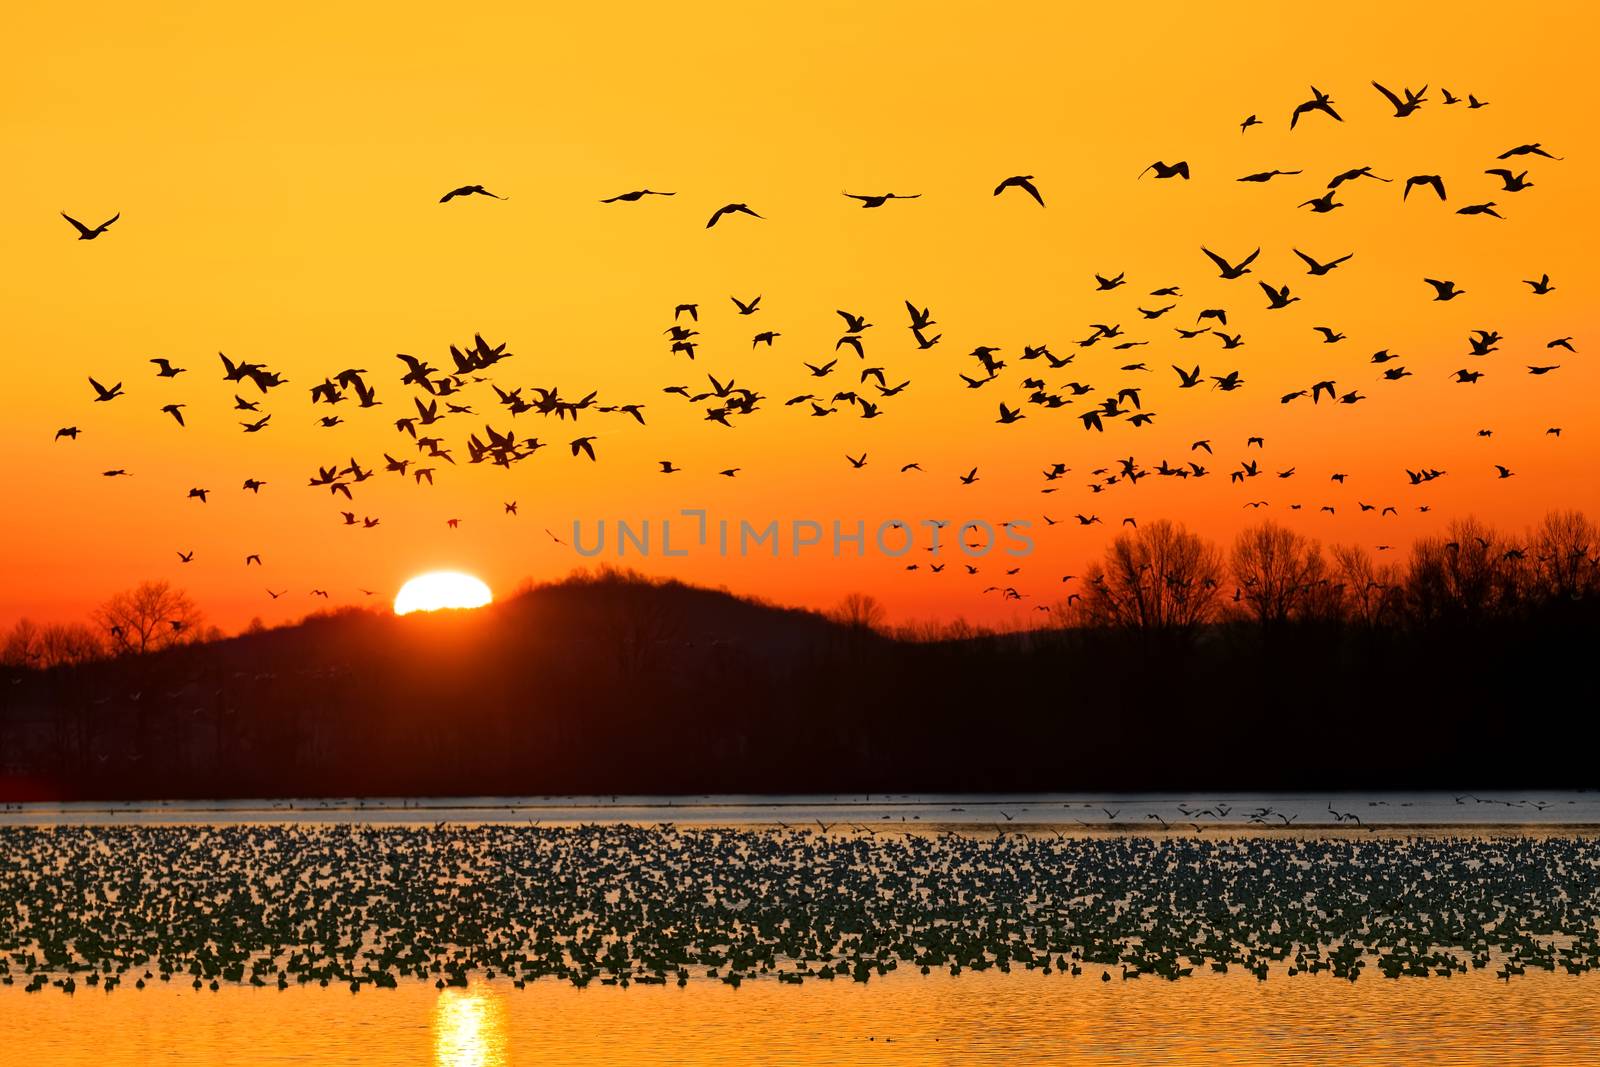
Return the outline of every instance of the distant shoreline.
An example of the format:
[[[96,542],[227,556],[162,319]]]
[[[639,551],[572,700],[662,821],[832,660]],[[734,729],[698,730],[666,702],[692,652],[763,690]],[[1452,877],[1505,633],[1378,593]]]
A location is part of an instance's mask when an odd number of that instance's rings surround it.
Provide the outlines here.
[[[0,826],[253,824],[314,823],[404,826],[456,822],[554,827],[602,824],[671,824],[684,828],[816,828],[823,832],[873,834],[905,831],[1068,835],[1292,835],[1314,830],[1320,833],[1600,832],[1600,794],[1587,791],[1538,792],[1512,797],[1426,792],[1389,793],[1328,791],[1299,793],[1183,794],[963,794],[860,796],[735,795],[578,797],[295,798],[278,801],[178,800],[13,804],[0,811]]]

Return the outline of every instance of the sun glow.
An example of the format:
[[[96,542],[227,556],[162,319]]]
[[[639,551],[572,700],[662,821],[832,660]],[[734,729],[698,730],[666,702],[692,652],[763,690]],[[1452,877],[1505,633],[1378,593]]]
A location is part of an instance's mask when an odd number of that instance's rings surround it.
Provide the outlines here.
[[[449,571],[440,571],[417,576],[404,584],[395,597],[394,610],[398,616],[417,611],[433,611],[443,609],[462,609],[482,607],[492,602],[492,594],[488,586],[478,578],[464,573]]]
[[[484,992],[447,989],[437,998],[433,1020],[436,1067],[496,1067],[506,1062],[505,1005],[499,997]]]

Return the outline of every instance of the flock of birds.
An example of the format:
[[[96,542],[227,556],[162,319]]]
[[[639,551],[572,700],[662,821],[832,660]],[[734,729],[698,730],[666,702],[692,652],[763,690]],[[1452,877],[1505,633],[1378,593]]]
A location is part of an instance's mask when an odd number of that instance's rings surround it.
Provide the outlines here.
[[[1362,269],[1354,251],[1285,249],[1269,271],[1262,250],[1200,248],[1195,259],[1239,291],[1226,306],[1190,306],[1171,278],[1143,289],[1127,308],[1116,302],[1134,286],[1126,271],[1095,273],[1092,290],[1107,310],[1062,352],[1041,341],[1010,352],[979,342],[955,371],[966,390],[998,392],[994,422],[1006,426],[1051,412],[1065,412],[1096,440],[1116,425],[1134,431],[1166,416],[1151,406],[1158,393],[1171,403],[1195,388],[1234,394],[1251,384],[1229,355],[1248,343],[1241,322],[1319,300],[1309,285],[1333,272]],[[330,521],[362,531],[378,528],[383,518],[355,504],[363,483],[384,475],[427,487],[459,463],[514,467],[551,445],[579,462],[599,462],[615,419],[634,427],[648,426],[650,398],[637,395],[602,401],[596,389],[512,384],[501,366],[513,353],[479,333],[435,364],[422,357],[401,353],[389,371],[347,366],[297,386],[308,392],[315,425],[333,432],[380,407],[396,436],[375,458],[361,459],[333,435],[328,452],[344,457],[317,466],[305,484],[333,499]],[[667,355],[680,359],[683,376],[659,392],[720,433],[761,412],[791,412],[793,417],[874,420],[888,416],[912,394],[913,376],[878,357],[875,324],[859,309],[836,309],[841,328],[831,352],[790,364],[803,386],[770,393],[721,369],[691,370],[704,343],[701,302],[678,303],[663,331]],[[1348,501],[1273,500],[1253,486],[1311,477],[1344,486],[1348,473],[1266,462],[1264,436],[1240,433],[1238,440],[1198,434],[1184,455],[1139,458],[1130,454],[1089,465],[1080,504],[1040,517],[1044,525],[1100,526],[1112,490],[1131,489],[1148,476],[1188,482],[1223,475],[1249,496],[1240,506],[1336,514]],[[1337,375],[1320,376],[1273,399],[1284,405],[1348,407],[1423,373],[1473,387],[1508,370],[1487,358],[1512,342],[1493,328],[1476,330],[1461,342],[1461,363],[1434,367],[1382,347]],[[232,414],[243,434],[267,433],[285,413],[277,397],[292,383],[265,363],[220,355],[220,378],[232,388]],[[1336,172],[1302,207],[1322,215],[1343,208],[1355,187],[1400,182],[1401,202],[1415,192],[1444,202],[1462,180],[1437,174],[1385,175],[1365,163]],[[1481,176],[1499,183],[1494,195],[1508,198],[1536,187],[1530,170],[1562,159],[1538,142],[1527,142],[1488,157]],[[761,294],[731,294],[731,322],[749,322],[749,349],[781,354],[784,331],[767,321]],[[1579,350],[1573,335],[1516,341],[1521,373],[1549,376]],[[905,300],[910,351],[925,354],[943,344],[945,334],[931,308]],[[1344,120],[1331,95],[1314,88],[1288,115],[1290,129]],[[1433,100],[1427,87],[1394,91],[1373,82],[1396,119],[1412,121]],[[999,180],[992,193],[1047,206],[1040,180],[1024,173]],[[1451,278],[1418,278],[1418,300],[1455,301],[1470,292]],[[1396,472],[1395,485],[1421,487],[1451,473],[1435,463],[1413,461]],[[1184,160],[1156,160],[1137,177],[1163,181],[1201,180]],[[732,201],[713,210],[706,229],[765,218],[748,203]],[[119,402],[130,395],[120,374],[88,378],[94,404]],[[1061,492],[1074,468],[1054,457],[1042,462],[1042,494]],[[519,416],[552,417],[572,430],[547,441],[520,429]],[[844,192],[860,209],[883,209],[922,194]],[[642,188],[605,197],[600,203],[621,206],[676,196],[676,191]],[[1378,519],[1429,503],[1366,498],[1355,504]],[[1307,343],[1349,347],[1350,337],[1335,325],[1307,326]],[[194,415],[187,402],[162,395],[157,408],[181,430]],[[1498,199],[1474,199],[1456,209],[1462,216],[1504,219]],[[508,198],[475,183],[449,190],[439,202]],[[1273,168],[1233,179],[1262,185],[1295,180],[1304,170]],[[190,371],[165,357],[149,359],[156,381],[167,383]],[[93,227],[66,215],[82,241],[104,238],[121,213]],[[203,505],[226,487],[183,485],[180,498]],[[869,449],[844,454],[841,470],[861,470],[880,461]],[[260,472],[246,471],[234,492],[260,493],[272,483]],[[1547,272],[1524,280],[1531,300],[1558,289]],[[943,475],[972,486],[988,473],[977,463]],[[1444,91],[1441,105],[1480,110],[1489,102]],[[892,462],[903,476],[924,475],[921,461],[903,455]],[[1482,474],[1501,481],[1517,474],[1508,465],[1484,460]],[[70,424],[57,430],[56,440],[75,440],[95,427]],[[731,464],[706,474],[735,480],[745,468]],[[686,471],[673,458],[655,463],[662,476]],[[1218,448],[1239,449],[1231,463],[1215,466]],[[182,564],[197,560],[192,545],[174,548]],[[1138,357],[1145,347],[1175,354],[1155,361]],[[1014,585],[990,585],[987,590],[1021,599]],[[514,498],[494,509],[508,518],[519,514]],[[101,472],[108,478],[129,478],[136,472],[118,467]],[[260,563],[262,552],[240,550],[246,566]],[[1239,124],[1243,134],[1262,122],[1253,114]],[[905,568],[941,573],[944,562]],[[1550,424],[1541,432],[1558,439],[1563,427]],[[454,515],[438,519],[457,529],[464,519]],[[1312,282],[1284,279],[1293,268]],[[1489,440],[1496,430],[1485,425],[1476,436]]]
[[[521,986],[544,977],[579,984],[870,980],[900,969],[950,972],[1026,969],[1103,982],[1233,971],[1255,976],[1446,977],[1479,971],[1508,981],[1530,969],[1583,974],[1600,967],[1600,842],[1591,836],[1273,835],[1230,837],[1065,834],[1044,830],[987,834],[791,828],[741,829],[627,825],[440,825],[0,827],[0,984],[73,992],[172,983],[217,991],[225,984],[283,989],[308,984],[359,991],[419,980],[442,989],[485,978]]]

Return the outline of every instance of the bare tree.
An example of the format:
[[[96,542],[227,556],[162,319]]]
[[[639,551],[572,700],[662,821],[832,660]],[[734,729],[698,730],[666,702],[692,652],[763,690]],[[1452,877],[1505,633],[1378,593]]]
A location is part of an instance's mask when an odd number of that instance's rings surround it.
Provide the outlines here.
[[[39,628],[30,620],[24,617],[17,620],[0,645],[0,665],[11,667],[33,667],[39,665]]]
[[[202,614],[188,595],[165,581],[146,581],[132,589],[114,595],[95,612],[94,621],[105,632],[109,646],[117,653],[141,653],[155,651],[197,639],[201,636]]]
[[[45,668],[78,664],[98,658],[104,654],[104,646],[98,635],[89,627],[82,623],[75,622],[48,625],[39,631],[39,665]]]
[[[1270,520],[1239,532],[1231,553],[1232,570],[1240,589],[1240,602],[1262,626],[1271,627],[1313,615],[1325,599],[1320,595],[1328,583],[1327,569],[1319,543]]]
[[[1222,571],[1220,554],[1214,546],[1181,525],[1159,519],[1131,533],[1122,533],[1106,551],[1104,562],[1090,567],[1080,609],[1086,622],[1157,633],[1188,635],[1214,615]]]
[[[1600,589],[1600,530],[1579,511],[1550,512],[1529,535],[1526,551],[1531,557],[1530,576],[1541,599],[1578,600],[1596,595]]]
[[[828,616],[831,620],[851,630],[860,632],[881,631],[885,622],[886,612],[882,604],[873,595],[862,593],[851,593],[844,597],[839,604]]]
[[[1393,567],[1379,566],[1367,549],[1352,545],[1335,545],[1331,551],[1334,563],[1334,588],[1337,594],[1340,613],[1344,619],[1374,627],[1393,618],[1403,598],[1400,576]]]
[[[1406,580],[1407,606],[1420,621],[1435,621],[1448,618],[1479,620],[1498,614],[1517,599],[1515,561],[1520,550],[1506,544],[1498,534],[1473,516],[1451,521],[1445,538],[1425,538],[1414,544]]]

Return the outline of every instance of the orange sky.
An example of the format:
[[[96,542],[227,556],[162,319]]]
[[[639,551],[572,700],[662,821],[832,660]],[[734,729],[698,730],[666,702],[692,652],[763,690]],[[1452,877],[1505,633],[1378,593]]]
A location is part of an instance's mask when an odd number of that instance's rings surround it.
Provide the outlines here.
[[[1465,511],[1516,529],[1556,505],[1599,511],[1593,330],[1595,146],[1586,54],[1600,20],[1582,5],[1417,7],[1350,3],[1324,14],[1273,4],[1082,11],[1059,5],[814,4],[789,12],[748,5],[539,7],[486,2],[455,9],[393,3],[372,17],[312,5],[25,8],[11,15],[0,125],[9,160],[0,205],[0,331],[9,371],[0,402],[8,514],[0,563],[0,621],[83,617],[105,594],[149,576],[173,579],[224,627],[299,617],[319,586],[344,603],[439,565],[473,571],[501,591],[581,563],[542,533],[581,520],[662,517],[692,506],[734,520],[1060,519],[1013,582],[1034,597],[1059,595],[1062,570],[1080,571],[1123,515],[1179,518],[1220,539],[1267,513],[1327,540],[1400,545]],[[391,422],[411,407],[396,351],[442,362],[477,330],[514,351],[494,380],[644,405],[648,425],[586,411],[579,427],[523,414],[517,432],[556,444],[511,470],[443,466],[434,490],[382,474],[347,504],[305,484],[317,465],[416,453]],[[870,588],[900,617],[1021,618],[981,593],[1002,567],[934,576],[882,558],[726,561],[705,553],[642,568],[817,607]],[[855,387],[861,362],[846,350],[825,383],[808,377],[841,333],[835,307],[867,314],[867,361],[914,383],[869,423],[848,410],[817,420],[781,402],[799,393]],[[266,363],[291,381],[268,396],[269,430],[242,435],[216,352]],[[366,367],[384,405],[323,430],[306,389],[346,366]],[[1204,481],[1152,478],[1090,497],[1088,471],[1132,454],[1144,466],[1187,460],[1197,437],[1215,442]],[[661,387],[703,384],[709,372],[770,398],[730,431]],[[1368,180],[1343,185],[1331,215],[1297,208],[1340,170],[1370,163],[1384,177],[1442,173],[1449,204]],[[1086,434],[1074,414],[1121,384],[1140,385],[1154,425]],[[1023,401],[1027,375],[1098,386],[1074,406],[995,426],[996,403]],[[1500,151],[1535,140],[1566,159],[1512,161],[1536,186],[1512,195],[1482,173]],[[437,427],[460,454],[467,433],[512,423],[480,385],[468,397],[480,417],[453,416]],[[702,303],[698,360],[669,355],[662,333],[679,301]],[[1171,328],[1220,305],[1247,344],[1226,354],[1213,336],[1179,342]],[[1371,398],[1353,407],[1279,405],[1278,395],[1328,377]],[[1178,390],[1172,362],[1245,375],[1240,391]],[[976,345],[996,345],[1009,366],[981,391],[961,385]],[[919,353],[905,327],[904,298],[932,308],[943,343]],[[1431,88],[1417,115],[1397,121],[1371,81]],[[1229,484],[1249,434],[1264,436],[1263,468],[1297,475]],[[1344,124],[1315,115],[1286,129],[1309,81],[1332,93]],[[1076,347],[1091,322],[1119,323],[1146,348]],[[1198,245],[1237,259],[1263,245],[1252,276],[1220,281]],[[1135,311],[1159,285],[1183,286],[1178,309],[1149,324]],[[1366,360],[1379,347],[1400,352],[1416,377],[1384,383]],[[1289,248],[1355,258],[1325,278],[1309,278]],[[1014,173],[1034,174],[1049,207],[991,189]],[[1154,159],[1189,161],[1192,182],[1134,179]],[[76,242],[58,210],[92,223],[124,213],[101,240]],[[1079,358],[1062,372],[1015,358],[1028,342]],[[842,191],[921,193],[922,199],[862,211]],[[1505,334],[1498,353],[1472,360],[1464,337],[1479,326]],[[713,208],[742,200],[767,217],[703,227]],[[1255,280],[1289,284],[1302,301],[1270,313]],[[436,201],[450,187],[481,182],[510,200]],[[598,198],[647,186],[677,197],[601,206]],[[95,405],[86,376],[125,383],[125,398]],[[1438,304],[1422,277],[1454,278],[1468,295]],[[569,458],[564,443],[595,433],[600,463]],[[1492,102],[1478,111],[1441,105],[1440,86]],[[1406,486],[1403,467],[1449,470],[1425,490]],[[1455,207],[1493,199],[1508,218],[1458,217]],[[1272,167],[1307,172],[1260,186],[1233,179]],[[1039,470],[1057,460],[1074,469],[1044,497]],[[382,518],[376,531],[343,528],[340,510]],[[1400,506],[1400,518],[1357,515],[1357,500]],[[1097,294],[1091,275],[1122,271],[1128,286]],[[762,311],[740,319],[727,297],[760,295]],[[1557,291],[1536,298],[1520,280],[1549,272]],[[155,378],[154,355],[190,369],[174,381]],[[1463,365],[1487,372],[1475,387],[1447,380]],[[1350,339],[1323,346],[1311,326],[1333,325]],[[750,335],[781,330],[775,348],[750,351]],[[1580,352],[1546,352],[1545,341],[1568,334]],[[1079,510],[1108,521],[1085,532],[1069,519]],[[238,489],[247,475],[268,481],[259,497]],[[158,410],[184,402],[187,430]]]

